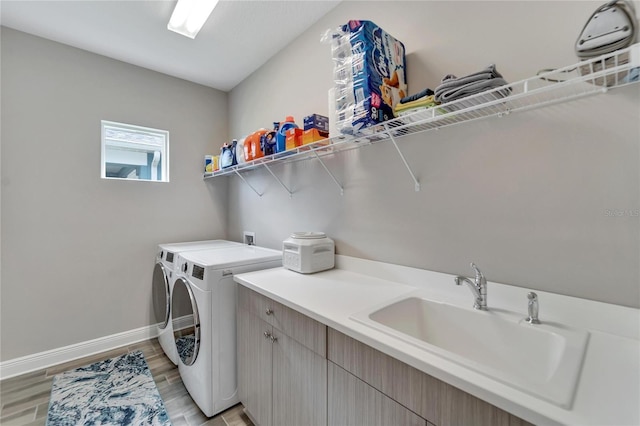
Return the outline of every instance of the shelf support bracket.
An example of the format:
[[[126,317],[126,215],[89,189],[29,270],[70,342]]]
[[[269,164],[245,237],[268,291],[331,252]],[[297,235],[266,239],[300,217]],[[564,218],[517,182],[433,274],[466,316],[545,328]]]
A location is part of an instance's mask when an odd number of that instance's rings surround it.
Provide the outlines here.
[[[398,153],[401,159],[409,173],[414,182],[414,188],[416,192],[420,191],[421,187],[419,182],[417,178],[416,178],[404,156],[400,150],[396,142],[394,137],[387,124],[385,124],[384,127],[390,139]]]
[[[329,175],[340,189],[340,194],[344,196],[344,189],[340,182],[337,179],[331,172],[324,163],[316,151],[312,151],[322,166]]]
[[[285,185],[284,184],[274,173],[265,162],[263,165],[266,169],[282,187],[289,193],[289,196],[291,199],[292,195],[292,191]]]
[[[263,194],[260,193],[241,175],[237,169],[234,170],[234,171],[237,176],[247,185],[260,197],[262,197]]]

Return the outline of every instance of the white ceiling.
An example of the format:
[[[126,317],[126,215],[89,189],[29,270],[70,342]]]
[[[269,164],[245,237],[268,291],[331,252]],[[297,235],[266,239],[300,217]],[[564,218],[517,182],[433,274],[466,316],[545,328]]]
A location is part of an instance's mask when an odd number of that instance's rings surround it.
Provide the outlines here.
[[[341,0],[286,0],[282,1],[264,0],[221,0],[195,39],[191,39],[167,30],[167,24],[175,5],[176,0],[114,0],[106,1],[84,0],[60,1],[0,0],[0,23],[5,26],[146,68],[225,91],[229,91],[338,4]]]

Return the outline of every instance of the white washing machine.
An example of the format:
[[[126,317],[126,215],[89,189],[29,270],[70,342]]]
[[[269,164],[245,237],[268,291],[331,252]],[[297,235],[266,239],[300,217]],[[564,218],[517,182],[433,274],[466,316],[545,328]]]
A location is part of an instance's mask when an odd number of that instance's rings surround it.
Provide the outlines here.
[[[179,360],[178,367],[183,383],[193,399],[205,415],[210,417],[238,403],[236,364],[236,284],[232,278],[235,274],[282,266],[282,252],[254,246],[243,245],[222,250],[210,250],[183,252],[177,256],[177,265],[172,296],[172,306],[190,305],[189,315],[180,317],[176,308],[172,312],[172,321],[182,327],[174,329]]]
[[[222,240],[207,240],[202,241],[175,243],[159,244],[157,249],[156,262],[154,268],[152,282],[152,295],[154,314],[157,325],[157,334],[159,342],[165,353],[174,364],[178,365],[178,355],[176,349],[173,333],[173,328],[170,320],[171,316],[171,298],[175,260],[177,254],[181,252],[208,249],[217,249],[237,246],[241,246],[241,243]]]

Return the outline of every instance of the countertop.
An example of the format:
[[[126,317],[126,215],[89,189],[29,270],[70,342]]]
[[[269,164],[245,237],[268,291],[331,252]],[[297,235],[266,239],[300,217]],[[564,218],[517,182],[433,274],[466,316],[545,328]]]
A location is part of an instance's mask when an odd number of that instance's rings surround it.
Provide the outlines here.
[[[460,306],[472,306],[473,299],[469,289],[453,285],[453,275],[336,255],[336,269],[305,275],[282,268],[277,268],[236,275],[237,282],[447,383],[535,424],[612,425],[640,425],[640,310],[631,308],[540,291],[536,291],[540,302],[540,321],[558,323],[585,330],[590,334],[580,375],[571,409],[565,409],[507,385],[432,353],[427,352],[396,337],[363,324],[351,318],[358,313],[412,295],[427,296],[432,299]],[[488,281],[488,308],[509,310],[526,316],[528,289]]]

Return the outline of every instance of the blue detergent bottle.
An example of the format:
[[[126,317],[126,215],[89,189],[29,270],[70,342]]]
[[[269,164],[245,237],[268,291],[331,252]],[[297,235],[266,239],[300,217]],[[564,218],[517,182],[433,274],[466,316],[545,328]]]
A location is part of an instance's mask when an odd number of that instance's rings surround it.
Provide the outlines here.
[[[284,152],[286,149],[286,131],[292,128],[298,128],[294,121],[294,118],[291,116],[287,116],[284,122],[281,123],[277,132],[276,141],[276,152]]]
[[[268,132],[262,135],[260,139],[261,148],[264,155],[270,155],[278,152],[276,144],[277,138],[277,134],[279,127],[280,123],[274,121],[274,130]]]

